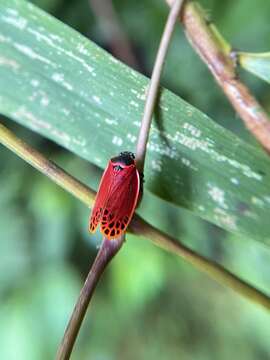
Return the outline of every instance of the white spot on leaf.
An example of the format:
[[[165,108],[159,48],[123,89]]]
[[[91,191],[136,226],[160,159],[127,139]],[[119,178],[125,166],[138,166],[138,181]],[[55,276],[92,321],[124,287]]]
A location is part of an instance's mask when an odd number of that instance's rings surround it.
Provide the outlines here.
[[[160,160],[152,160],[151,162],[151,166],[153,170],[160,172],[162,171],[162,164]]]
[[[18,70],[20,66],[15,60],[11,59],[5,57],[0,55],[0,66],[3,66],[1,65],[11,68],[13,70]]]
[[[226,203],[225,202],[225,194],[223,190],[216,186],[214,186],[210,183],[207,184],[207,185],[209,188],[208,193],[213,200],[215,202],[224,209],[228,209],[228,207]]]
[[[133,121],[133,125],[137,126],[135,127],[140,127],[141,126],[141,122],[139,121]]]
[[[39,41],[43,41],[55,49],[58,50],[59,54],[64,54],[68,57],[76,61],[82,65],[92,76],[96,76],[96,73],[94,72],[94,68],[90,65],[83,59],[72,52],[72,51],[64,49],[57,44],[55,44],[53,40],[57,40],[58,42],[62,42],[62,40],[58,35],[50,33],[50,37],[49,37],[36,31],[37,30],[28,27],[27,30],[28,31],[34,35],[35,35],[38,40]]]
[[[135,107],[138,108],[139,106],[139,104],[132,100],[130,101],[130,105]]]
[[[39,85],[39,80],[35,79],[32,79],[31,82],[30,82],[33,87],[38,87]]]
[[[230,180],[233,184],[238,185],[239,185],[239,180],[235,178],[231,178]]]
[[[197,138],[199,138],[201,135],[201,130],[198,129],[193,125],[189,123],[185,122],[183,125],[183,128],[188,131],[189,131],[191,135]]]
[[[123,144],[123,140],[119,137],[115,135],[114,137],[113,135],[112,143],[118,146],[121,146]]]
[[[31,48],[25,45],[17,43],[14,43],[14,47],[19,51],[30,58],[37,60],[38,60],[54,67],[56,67],[56,64],[53,63],[48,59],[42,56],[37,53]]]
[[[105,122],[109,125],[113,125],[117,126],[118,124],[118,122],[117,121],[113,119],[105,118]]]
[[[236,220],[235,216],[228,214],[224,209],[216,208],[214,210],[214,218],[217,222],[219,224],[233,231],[237,229]]]
[[[102,105],[102,102],[99,96],[93,95],[92,97],[95,102],[99,105]]]
[[[73,86],[64,80],[64,74],[62,73],[54,73],[52,76],[52,80],[53,80],[58,83],[60,84],[68,90],[70,91],[73,90]]]
[[[77,48],[79,52],[80,53],[84,55],[89,55],[89,53],[87,49],[85,48],[84,44],[79,44],[78,43]]]
[[[169,108],[163,105],[160,105],[160,108],[166,112],[170,109]]]
[[[2,15],[1,18],[3,21],[19,29],[20,30],[24,30],[27,25],[27,21],[26,19],[16,15],[14,16],[8,16]]]
[[[129,133],[127,135],[127,139],[130,140],[131,143],[135,143],[137,139],[137,137]]]
[[[77,145],[81,147],[85,147],[86,143],[85,137],[84,139],[82,136],[78,135],[77,137],[73,138],[72,137],[72,142]]]
[[[182,159],[181,157],[181,162],[186,166],[190,168],[195,171],[198,171],[198,167],[197,169],[196,167],[192,165],[191,161],[188,159],[183,157]]]

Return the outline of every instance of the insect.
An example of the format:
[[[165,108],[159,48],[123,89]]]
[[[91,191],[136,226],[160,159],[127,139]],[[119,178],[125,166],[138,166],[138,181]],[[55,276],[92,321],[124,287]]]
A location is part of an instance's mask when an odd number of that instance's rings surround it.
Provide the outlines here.
[[[103,174],[99,187],[90,219],[89,226],[90,232],[95,232],[100,223],[100,227],[101,233],[109,239],[117,238],[124,233],[131,220],[133,214],[137,205],[140,192],[140,176],[135,163],[135,157],[133,153],[125,151],[120,153],[118,156],[111,158]]]

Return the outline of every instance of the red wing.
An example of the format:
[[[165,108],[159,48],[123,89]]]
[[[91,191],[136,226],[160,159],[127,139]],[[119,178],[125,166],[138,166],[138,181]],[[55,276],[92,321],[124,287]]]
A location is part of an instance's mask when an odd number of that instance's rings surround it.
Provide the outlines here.
[[[112,170],[111,163],[109,163],[102,176],[97,194],[95,200],[94,207],[93,207],[91,215],[89,224],[89,228],[90,232],[95,232],[103,214],[104,205],[107,199],[110,192],[111,186],[113,179],[112,175],[113,171]]]
[[[110,162],[103,175],[90,222],[90,231],[94,232],[99,222],[101,222],[101,232],[109,239],[119,237],[126,229],[132,217],[137,203],[140,187],[140,180],[138,172],[135,166],[128,167],[117,173],[113,172],[113,167]]]
[[[105,205],[101,223],[101,232],[109,239],[119,237],[126,229],[130,222],[136,206],[139,194],[140,186],[140,181],[139,174],[135,166],[124,170],[116,175],[112,188]]]

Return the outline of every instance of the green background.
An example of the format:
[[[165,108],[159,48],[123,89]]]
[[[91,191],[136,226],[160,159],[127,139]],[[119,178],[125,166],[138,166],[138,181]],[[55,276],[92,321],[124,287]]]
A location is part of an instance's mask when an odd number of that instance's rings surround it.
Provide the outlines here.
[[[268,359],[270,355],[270,317],[265,311],[243,299],[231,291],[220,286],[182,261],[146,242],[129,235],[125,246],[107,271],[95,295],[74,352],[74,359],[223,359]],[[88,209],[1,146],[0,157],[0,345],[0,359],[52,359],[81,286],[101,240],[99,233],[91,237],[87,231]],[[261,244],[233,235],[205,222],[183,210],[179,221],[179,211],[170,206],[170,216],[162,220],[166,229],[174,228],[185,243],[226,266],[265,291],[270,291],[269,250]],[[163,78],[162,84],[248,142],[254,143],[207,70],[185,39],[179,26],[173,40]],[[248,0],[228,3],[216,1],[201,1],[220,30],[232,43],[234,47],[247,51],[268,51],[270,38],[269,21],[270,2]],[[129,0],[124,1],[114,1],[123,30],[129,37],[135,51],[142,73],[149,76],[168,9],[161,0],[136,2]],[[107,50],[111,50],[109,35],[93,14],[87,0],[38,0],[36,4],[88,37]],[[88,173],[96,173],[95,187],[101,173],[99,169],[52,143],[6,120],[9,127],[67,170],[89,183]],[[265,108],[270,108],[270,94],[268,85],[249,75],[241,74]],[[152,211],[154,201],[141,211]]]

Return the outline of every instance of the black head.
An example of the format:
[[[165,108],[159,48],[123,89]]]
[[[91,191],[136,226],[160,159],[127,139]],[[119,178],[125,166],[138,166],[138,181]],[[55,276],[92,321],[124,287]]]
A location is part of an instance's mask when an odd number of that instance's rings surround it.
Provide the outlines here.
[[[112,163],[118,163],[122,164],[126,166],[133,165],[135,162],[135,156],[132,152],[124,151],[126,152],[122,152],[117,156],[113,158],[111,158]]]

